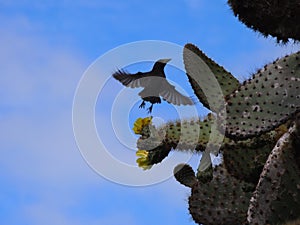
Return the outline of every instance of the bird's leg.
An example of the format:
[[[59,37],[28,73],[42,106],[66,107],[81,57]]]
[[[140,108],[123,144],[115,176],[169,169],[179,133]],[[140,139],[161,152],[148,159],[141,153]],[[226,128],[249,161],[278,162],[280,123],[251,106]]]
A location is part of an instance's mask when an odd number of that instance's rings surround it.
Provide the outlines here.
[[[152,112],[153,104],[151,104],[151,106],[147,109],[149,114]]]
[[[145,101],[143,101],[139,107],[140,108],[144,108],[145,106]]]

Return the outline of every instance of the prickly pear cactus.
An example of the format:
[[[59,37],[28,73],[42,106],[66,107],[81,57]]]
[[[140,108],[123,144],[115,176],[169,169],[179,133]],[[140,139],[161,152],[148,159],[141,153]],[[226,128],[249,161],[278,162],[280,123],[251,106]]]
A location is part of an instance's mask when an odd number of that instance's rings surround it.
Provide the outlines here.
[[[222,93],[226,101],[226,113],[222,113],[227,123],[223,123],[223,128],[226,132],[226,136],[236,140],[245,139],[256,136],[274,129],[284,123],[291,117],[300,111],[300,53],[298,52],[275,61],[266,66],[253,75],[252,79],[247,80],[241,86],[233,76],[206,56],[195,46],[191,44],[186,44],[184,50],[183,55],[188,77],[196,95],[203,104],[214,111],[218,112],[222,112],[222,108],[219,96],[216,97],[217,88],[213,88],[209,85],[204,83],[204,79],[209,79],[205,82],[211,82],[210,78],[205,76],[195,83],[194,77],[202,77],[202,74],[198,74],[193,62],[198,57],[208,64],[209,68],[214,72],[215,79],[219,82]],[[208,102],[207,97],[211,98],[210,105]],[[199,84],[202,84],[203,90]],[[206,96],[211,94],[213,96]]]
[[[300,201],[299,197],[300,193],[300,169],[299,151],[300,147],[299,142],[299,137],[287,141],[291,150],[286,149],[285,153],[279,154],[277,148],[282,145],[280,141],[276,144],[279,138],[283,135],[282,139],[288,134],[288,130],[295,120],[295,115],[300,111],[300,71],[299,52],[275,61],[257,72],[253,77],[241,85],[231,93],[225,96],[226,104],[226,113],[217,115],[226,117],[227,125],[223,128],[227,137],[221,150],[223,153],[223,165],[230,174],[231,177],[254,185],[258,184],[249,204],[247,215],[247,219],[238,223],[230,220],[228,224],[240,224],[248,222],[251,224],[276,224],[299,218],[300,212]],[[197,223],[212,224],[227,224],[227,222],[223,222],[203,219],[202,208],[199,207],[196,211],[190,211],[194,219]],[[206,199],[202,194],[197,195],[198,203],[206,204],[210,204],[210,199]],[[202,90],[198,87],[191,84],[197,96],[201,96]],[[192,192],[191,199],[196,195]],[[219,194],[217,187],[215,194]],[[226,218],[231,218],[228,214]],[[191,202],[189,204],[191,210]]]
[[[255,224],[276,224],[299,218],[300,212],[300,184],[299,135],[295,135],[295,131],[288,130],[290,126],[295,120],[295,115],[300,111],[300,73],[299,52],[278,60],[266,66],[232,93],[225,96],[226,101],[227,125],[225,129],[227,138],[222,149],[224,159],[223,164],[232,177],[248,184],[258,184],[252,197],[247,212],[247,219],[240,221],[217,221],[204,219],[203,208],[200,207],[195,210],[191,210],[195,203],[189,202],[189,209],[194,219],[197,223],[212,224],[240,224],[244,223]],[[210,199],[205,198],[202,192],[196,195],[193,191],[190,200],[197,196],[196,202],[204,204],[210,204]],[[289,139],[283,145],[281,139],[286,140],[289,133],[294,135],[293,140]],[[214,214],[210,213],[209,219],[215,219]],[[215,184],[215,194],[220,194]],[[201,90],[194,88],[194,91],[201,93]],[[282,134],[283,136],[276,145],[276,143]],[[226,219],[230,219],[230,215],[226,215]],[[238,203],[242,208],[243,204]],[[210,206],[210,211],[214,208]],[[195,189],[196,185],[191,188]],[[224,189],[227,189],[227,184]]]
[[[188,119],[184,121],[171,121],[159,127],[152,125],[151,118],[139,118],[136,122],[133,129],[140,137],[137,142],[137,164],[144,169],[150,169],[154,164],[162,162],[171,150],[188,151],[203,151],[202,158],[210,158],[210,153],[223,153],[223,163],[213,169],[211,163],[202,166],[202,159],[196,174],[188,164],[180,164],[174,170],[174,175],[177,181],[191,189],[191,195],[189,199],[189,210],[195,222],[199,224],[210,225],[226,224],[230,225],[251,224],[259,225],[272,224],[298,225],[300,218],[300,86],[300,52],[283,57],[267,65],[242,84],[223,68],[209,58],[193,44],[186,44],[183,51],[183,58],[187,76],[196,96],[203,105],[213,112],[204,119]],[[300,41],[300,6],[299,1],[229,0],[228,2],[235,14],[244,23],[256,31],[260,31],[265,36],[272,35],[280,42],[286,42],[292,37],[296,41]],[[218,147],[213,151],[207,151],[211,146],[214,150],[214,145]]]
[[[252,78],[242,84],[238,83],[231,75],[207,57],[193,45],[187,44],[183,54],[195,54],[208,64],[210,69],[214,71],[213,77],[221,83],[220,89],[224,97],[226,112],[222,111],[221,100],[208,95],[198,84],[199,80],[197,76],[201,76],[200,70],[191,68],[196,65],[191,56],[185,57],[185,63],[192,63],[186,67],[188,76],[195,93],[201,102],[214,112],[203,119],[193,119],[181,121],[171,121],[159,127],[152,125],[151,118],[138,119],[133,129],[135,133],[140,135],[137,144],[138,165],[144,169],[150,169],[154,164],[159,163],[167,156],[171,150],[188,151],[205,151],[208,145],[215,143],[213,137],[220,135],[222,130],[226,131],[224,140],[218,151],[223,154],[223,163],[214,169],[210,166],[204,171],[197,169],[197,175],[189,165],[181,164],[174,169],[174,176],[182,184],[192,189],[189,201],[189,210],[195,222],[201,224],[272,224],[284,223],[290,220],[299,219],[300,211],[300,137],[299,133],[300,121],[295,119],[300,109],[300,77],[299,52],[275,61],[257,72]],[[227,125],[219,129],[212,129],[218,117],[223,117],[227,114]],[[208,99],[218,99],[214,104],[208,104]],[[220,126],[224,126],[223,122]]]
[[[193,119],[189,121],[183,121],[181,124],[179,121],[169,122],[157,128],[153,126],[150,120],[144,119],[138,119],[135,124],[134,130],[138,130],[137,134],[141,135],[137,142],[138,150],[136,154],[139,158],[137,160],[138,165],[144,169],[150,169],[153,165],[161,162],[168,155],[171,150],[184,151],[192,151],[196,152],[205,150],[209,145],[213,145],[214,141],[210,136],[212,129],[213,121],[215,117],[210,113],[204,120],[197,120]],[[256,184],[258,181],[260,173],[269,154],[279,138],[283,133],[287,131],[287,124],[283,124],[280,128],[255,138],[246,140],[234,141],[228,138],[225,138],[222,145],[219,150],[223,155],[224,165],[228,171],[233,177],[252,183]],[[197,176],[198,177],[202,176],[202,180],[208,173],[198,171]],[[149,122],[142,124],[144,120]],[[141,127],[137,126],[141,122]]]

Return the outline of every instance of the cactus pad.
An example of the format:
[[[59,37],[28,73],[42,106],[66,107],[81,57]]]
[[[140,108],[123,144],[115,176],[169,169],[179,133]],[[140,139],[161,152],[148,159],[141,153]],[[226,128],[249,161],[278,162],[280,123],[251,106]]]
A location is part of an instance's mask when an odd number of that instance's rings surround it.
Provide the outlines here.
[[[193,89],[195,94],[203,105],[209,109],[215,111],[219,109],[219,104],[223,103],[218,101],[220,97],[230,94],[240,86],[239,82],[234,76],[205,55],[198,47],[194,45],[189,43],[184,46],[183,56],[185,67],[189,81]],[[215,77],[210,77],[210,75],[205,73],[205,69],[201,68],[200,59],[208,66],[212,73],[209,73]],[[208,99],[214,100],[210,102]],[[198,81],[195,80],[197,77]]]
[[[300,169],[296,162],[295,157],[296,153],[299,149],[294,148],[293,144],[295,137],[298,141],[300,137],[294,125],[290,130],[281,137],[269,156],[269,157],[265,165],[259,181],[250,203],[250,206],[248,212],[248,222],[251,224],[276,224],[283,223],[290,220],[299,219],[300,211],[300,187],[299,183],[300,179]]]
[[[199,119],[194,119],[179,121],[171,121],[156,128],[151,122],[143,123],[141,118],[136,121],[134,126],[140,136],[137,142],[137,147],[140,152],[136,155],[140,156],[137,162],[143,168],[150,168],[150,165],[161,162],[169,153],[172,149],[186,151],[202,151],[206,150],[210,153],[217,154],[221,146],[217,144],[222,141],[224,137],[215,127],[215,121],[216,117],[210,113],[203,120]]]
[[[266,66],[255,74],[252,79],[245,81],[243,85],[237,90],[226,98],[227,121],[226,136],[238,140],[260,135],[265,132],[272,130],[284,123],[300,110],[300,52],[296,53],[277,60]]]
[[[252,188],[249,189],[250,185],[242,181],[240,181],[230,176],[225,169],[218,165],[213,172],[213,179],[207,183],[198,183],[192,187],[192,192],[189,198],[189,210],[195,222],[199,224],[212,225],[217,225],[222,224],[224,225],[241,224],[246,221],[247,210],[249,203]]]
[[[245,140],[235,142],[233,141],[226,141],[222,149],[224,164],[229,173],[233,176],[239,179],[255,184],[258,182],[261,173],[264,165],[270,153],[278,140],[288,129],[289,123],[287,123],[282,125],[274,131],[271,131],[261,136]]]

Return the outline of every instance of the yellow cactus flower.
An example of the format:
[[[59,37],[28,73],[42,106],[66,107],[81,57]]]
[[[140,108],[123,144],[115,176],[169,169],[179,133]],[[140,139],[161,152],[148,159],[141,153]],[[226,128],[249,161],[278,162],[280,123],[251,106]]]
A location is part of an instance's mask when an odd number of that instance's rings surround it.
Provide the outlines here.
[[[134,125],[133,130],[135,134],[140,134],[140,133],[142,129],[142,118],[138,118],[135,122]]]
[[[147,158],[149,153],[147,152],[149,151],[143,150],[139,150],[136,152],[136,156],[142,157],[143,158]]]
[[[135,121],[134,125],[133,130],[135,134],[141,134],[143,127],[146,126],[151,123],[152,119],[152,117],[148,117],[144,118],[139,118]]]
[[[149,169],[153,166],[149,164],[149,160],[148,158],[149,152],[145,150],[139,150],[136,152],[136,156],[141,157],[136,160],[136,161],[139,167],[143,168],[145,170]]]

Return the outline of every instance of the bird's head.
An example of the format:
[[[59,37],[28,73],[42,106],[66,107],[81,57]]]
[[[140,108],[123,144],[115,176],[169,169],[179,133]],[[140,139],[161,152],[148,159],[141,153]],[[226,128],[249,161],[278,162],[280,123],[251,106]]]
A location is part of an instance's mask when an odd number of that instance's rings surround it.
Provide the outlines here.
[[[168,59],[160,59],[157,61],[155,63],[153,67],[152,71],[162,71],[166,65],[171,59],[167,58]]]
[[[169,58],[165,59],[160,59],[156,62],[166,64],[170,61],[172,60]]]

